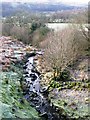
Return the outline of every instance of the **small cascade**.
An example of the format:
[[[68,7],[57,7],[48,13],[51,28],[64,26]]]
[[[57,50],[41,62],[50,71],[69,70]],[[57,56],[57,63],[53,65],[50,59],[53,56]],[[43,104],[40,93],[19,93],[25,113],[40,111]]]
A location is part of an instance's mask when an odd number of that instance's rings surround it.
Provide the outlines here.
[[[40,114],[41,118],[42,116],[44,120],[68,120],[68,119],[64,117],[66,116],[61,116],[60,113],[59,109],[54,106],[50,101],[49,99],[48,101],[48,89],[47,87],[43,88],[40,85],[40,74],[37,70],[34,65],[34,56],[36,55],[31,54],[30,55],[26,63],[23,67],[25,71],[24,78],[26,85],[27,85],[27,89],[25,93],[24,92],[25,96],[24,94],[25,100],[26,98],[29,103],[30,101],[30,105],[36,108],[36,109]]]

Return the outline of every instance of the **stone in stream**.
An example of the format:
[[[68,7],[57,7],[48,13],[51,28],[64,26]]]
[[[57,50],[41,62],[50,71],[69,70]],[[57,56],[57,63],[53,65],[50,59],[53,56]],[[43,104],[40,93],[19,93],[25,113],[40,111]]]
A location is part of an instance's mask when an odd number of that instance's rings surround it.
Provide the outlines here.
[[[27,67],[27,65],[25,65],[24,64],[23,69],[26,69]]]
[[[26,70],[28,77],[30,77],[31,71],[31,70],[26,69]]]
[[[44,93],[48,91],[48,87],[44,87],[39,90],[41,91],[39,92]]]
[[[31,70],[35,68],[34,67],[31,63],[28,63],[27,66],[27,70]]]
[[[31,79],[32,78],[27,77],[25,77],[25,81],[27,82],[31,82],[30,83],[32,82]]]
[[[26,78],[29,77],[29,74],[25,74],[27,75],[24,75],[22,76]]]
[[[40,71],[39,73],[36,69],[32,69],[31,72],[38,73],[36,74],[40,75]]]
[[[30,85],[30,89],[29,90],[30,92],[34,92],[33,85]]]
[[[32,57],[30,58],[28,58],[28,63],[33,65],[33,59],[35,58]]]
[[[34,87],[35,91],[39,93],[40,89],[40,83],[37,81],[38,82],[33,84],[33,89]]]
[[[31,75],[30,73],[31,80],[34,81],[38,78],[37,77],[33,72]]]
[[[36,54],[37,53],[33,52],[31,53],[27,53],[26,56],[28,58],[34,57]]]

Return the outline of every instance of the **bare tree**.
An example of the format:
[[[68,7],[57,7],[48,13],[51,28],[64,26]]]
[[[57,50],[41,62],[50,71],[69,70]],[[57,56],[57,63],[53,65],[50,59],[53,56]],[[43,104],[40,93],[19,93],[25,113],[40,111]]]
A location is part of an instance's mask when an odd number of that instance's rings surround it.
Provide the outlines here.
[[[28,30],[24,27],[22,27],[14,25],[12,29],[10,30],[10,34],[14,37],[15,37],[19,40],[26,44],[26,43],[30,43],[29,34]]]
[[[64,69],[74,61],[77,57],[83,53],[84,47],[85,46],[83,37],[79,36],[79,34],[77,30],[78,29],[74,29],[71,27],[58,32],[54,32],[49,34],[47,40],[47,42],[45,50],[45,57],[47,61],[48,65],[50,65],[51,69],[52,68],[54,76],[54,78],[62,73]]]
[[[82,37],[86,37],[84,38],[89,42],[90,42],[89,33],[88,33],[90,28],[89,27],[89,23],[88,25],[89,21],[89,17],[88,19],[90,13],[87,9],[83,9],[85,10],[81,10],[83,11],[79,13],[75,16],[74,22],[73,20],[72,22],[76,23],[81,31],[81,34],[84,36]]]

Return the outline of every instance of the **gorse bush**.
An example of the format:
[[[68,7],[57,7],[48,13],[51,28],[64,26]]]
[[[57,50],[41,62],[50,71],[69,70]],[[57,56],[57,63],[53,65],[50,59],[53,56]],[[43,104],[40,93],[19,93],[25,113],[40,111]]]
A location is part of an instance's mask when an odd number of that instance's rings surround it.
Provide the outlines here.
[[[32,39],[32,45],[36,47],[40,47],[40,44],[43,40],[44,42],[44,38],[45,39],[47,35],[50,30],[45,26],[42,26],[39,28],[35,31],[34,31]]]
[[[42,24],[38,22],[32,22],[30,29],[31,29],[31,33],[34,32],[34,31],[42,26]]]
[[[70,72],[67,70],[63,70],[63,71],[60,75],[56,77],[56,80],[65,81],[70,81]]]

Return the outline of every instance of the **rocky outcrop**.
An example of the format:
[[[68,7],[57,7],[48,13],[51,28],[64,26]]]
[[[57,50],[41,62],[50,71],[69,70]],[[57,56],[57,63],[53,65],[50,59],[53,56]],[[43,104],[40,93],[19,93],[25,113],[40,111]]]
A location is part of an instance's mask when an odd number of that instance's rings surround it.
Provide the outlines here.
[[[26,54],[27,53],[34,50],[36,48],[34,48],[30,46],[26,46],[21,42],[16,39],[14,39],[10,37],[7,37],[4,36],[0,37],[0,67],[2,71],[7,71],[10,66],[11,61],[12,62],[16,62],[18,60],[22,60],[23,58]]]

